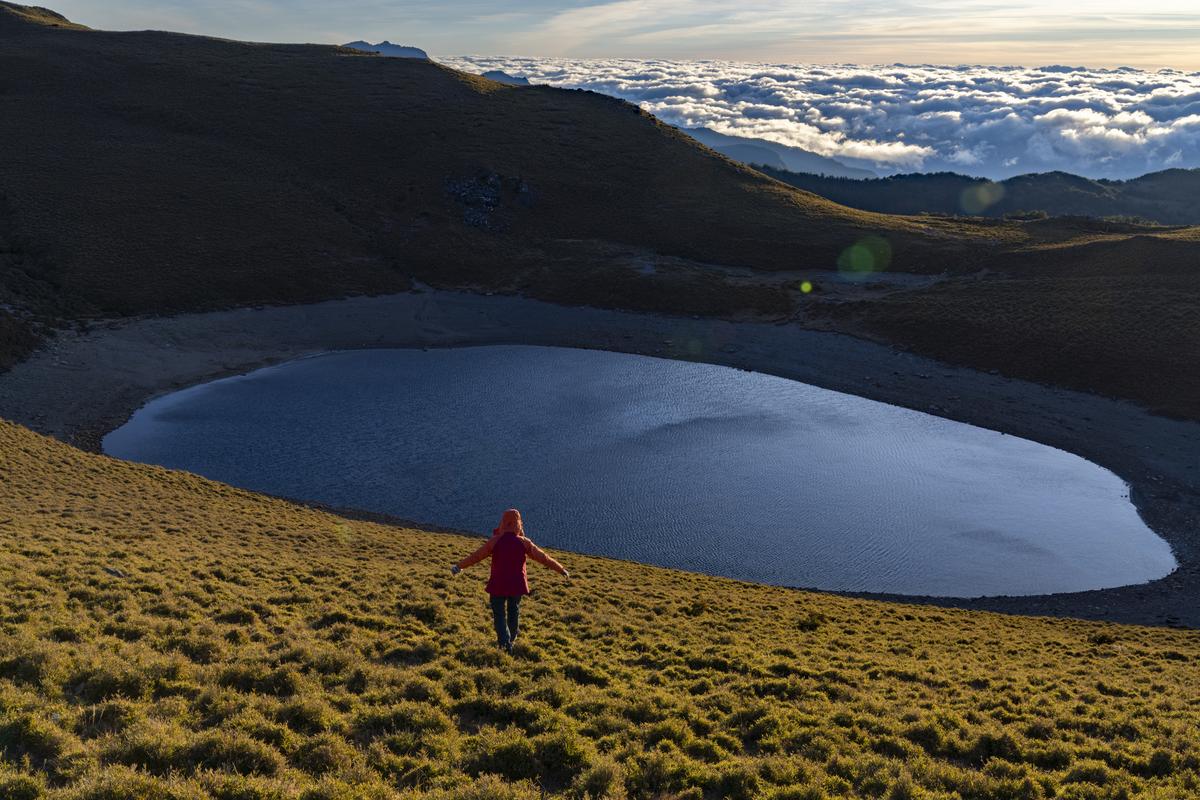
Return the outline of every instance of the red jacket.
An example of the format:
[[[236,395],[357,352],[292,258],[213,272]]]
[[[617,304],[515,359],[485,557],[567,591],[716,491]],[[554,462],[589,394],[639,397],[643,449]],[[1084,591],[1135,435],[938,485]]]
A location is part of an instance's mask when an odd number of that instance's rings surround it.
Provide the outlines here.
[[[526,562],[527,556],[564,576],[568,572],[561,564],[538,547],[530,540],[516,530],[498,530],[491,538],[472,554],[458,563],[459,569],[464,569],[491,556],[491,573],[485,590],[491,595],[507,597],[526,595],[530,592],[527,577]]]

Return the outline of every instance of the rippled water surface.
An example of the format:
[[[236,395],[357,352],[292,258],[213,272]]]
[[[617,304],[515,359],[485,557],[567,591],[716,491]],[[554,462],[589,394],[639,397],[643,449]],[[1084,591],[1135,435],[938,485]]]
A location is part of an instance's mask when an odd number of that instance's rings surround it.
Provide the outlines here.
[[[1137,583],[1163,576],[1175,567],[1168,545],[1141,522],[1117,476],[1074,455],[1010,436],[771,376],[714,366],[603,352],[537,347],[504,346],[438,350],[381,350],[332,353],[192,388],[154,400],[103,442],[110,455],[184,469],[246,488],[483,532],[490,530],[504,507],[521,507],[530,536],[543,545],[777,584],[833,589],[962,596],[1059,592]]]

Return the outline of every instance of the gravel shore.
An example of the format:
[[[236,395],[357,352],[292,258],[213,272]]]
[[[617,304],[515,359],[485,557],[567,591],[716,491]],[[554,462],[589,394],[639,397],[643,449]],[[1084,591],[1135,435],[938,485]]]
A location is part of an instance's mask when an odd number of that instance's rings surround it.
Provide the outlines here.
[[[120,425],[149,398],[197,383],[318,352],[373,347],[432,347],[491,344],[523,344],[583,347],[702,361],[773,374],[1012,434],[1070,451],[1112,470],[1131,485],[1134,502],[1147,523],[1171,544],[1180,568],[1162,580],[1140,585],[1072,594],[972,599],[898,597],[889,599],[1026,614],[1065,616],[1143,624],[1200,627],[1200,423],[1155,417],[1133,404],[950,366],[874,343],[838,334],[805,329],[799,325],[690,319],[558,306],[520,297],[427,291],[408,294],[354,298],[316,304],[137,319],[93,326],[87,332],[62,334],[26,361],[0,376],[0,416],[90,450],[97,450],[103,434]]]

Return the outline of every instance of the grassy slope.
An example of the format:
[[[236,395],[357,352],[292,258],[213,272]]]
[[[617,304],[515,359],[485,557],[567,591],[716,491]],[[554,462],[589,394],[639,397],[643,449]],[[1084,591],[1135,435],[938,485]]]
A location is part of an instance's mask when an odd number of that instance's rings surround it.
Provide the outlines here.
[[[811,310],[834,321],[835,326],[904,345],[935,357],[980,369],[998,369],[1008,375],[1132,400],[1154,411],[1183,418],[1200,419],[1200,372],[1190,367],[1200,362],[1200,231],[1195,228],[1170,229],[1156,236],[1125,225],[1112,225],[1109,232],[1097,231],[1097,224],[1077,219],[1027,223],[1023,228],[1032,241],[1010,253],[997,254],[983,274],[958,276],[923,289],[898,292],[870,301],[814,305]]]
[[[1036,279],[1006,279],[954,282],[919,292],[902,293],[870,303],[856,303],[831,309],[829,313],[849,326],[894,342],[898,341],[943,360],[1030,379],[1138,401],[1155,412],[1183,418],[1200,419],[1200,378],[1186,365],[1200,364],[1200,281],[1170,275],[1153,280],[1084,278]]]
[[[183,474],[89,455],[4,422],[0,424],[0,746],[0,797],[145,798],[387,797],[407,787],[414,797],[536,798],[519,780],[539,781],[553,796],[739,798],[1180,798],[1200,794],[1200,705],[1194,682],[1200,651],[1200,633],[910,607],[817,595],[580,556],[564,556],[575,577],[569,586],[547,572],[537,573],[518,654],[510,659],[491,649],[479,569],[452,580],[444,567],[475,544],[467,539],[350,521]]]
[[[870,302],[856,302],[814,309],[853,329],[903,344],[944,360],[1030,379],[1134,400],[1157,412],[1200,420],[1200,372],[1189,366],[1200,363],[1200,243],[1193,229],[1182,229],[1156,237],[1140,235],[1116,241],[1103,236],[1065,248],[1049,240],[1029,247],[1015,260],[985,278],[963,277],[920,290],[901,292]],[[1068,223],[1037,223],[1027,226],[1035,237],[1044,226],[1057,228]]]

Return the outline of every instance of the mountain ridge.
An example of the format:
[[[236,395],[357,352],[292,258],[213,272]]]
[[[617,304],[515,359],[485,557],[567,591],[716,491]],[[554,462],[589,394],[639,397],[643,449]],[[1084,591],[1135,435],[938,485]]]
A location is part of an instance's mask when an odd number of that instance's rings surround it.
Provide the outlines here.
[[[489,70],[482,73],[480,76],[502,83],[519,86],[526,86],[531,85],[529,79],[523,76],[515,76],[501,70]]]
[[[737,160],[753,166],[757,163],[766,163],[769,167],[779,163],[779,168],[798,173],[809,173],[847,178],[875,178],[877,174],[868,169],[848,166],[834,158],[823,156],[801,148],[782,144],[769,140],[721,133],[706,127],[690,128],[684,127],[683,131],[704,144]],[[773,157],[773,161],[763,162],[752,162],[756,151],[768,151]]]
[[[910,214],[963,214],[993,217],[1040,211],[1053,216],[1125,217],[1138,218],[1164,225],[1200,225],[1200,206],[1194,199],[1200,196],[1200,169],[1167,169],[1124,180],[1092,179],[1066,172],[1031,173],[997,181],[953,173],[912,173],[858,181],[801,174],[766,164],[763,171],[783,181],[848,206],[881,213]]]
[[[364,40],[357,40],[340,46],[347,48],[368,52],[372,52],[387,57],[412,58],[429,60],[429,55],[423,50],[414,46],[404,45],[397,45],[385,40],[375,44],[370,43]]]

